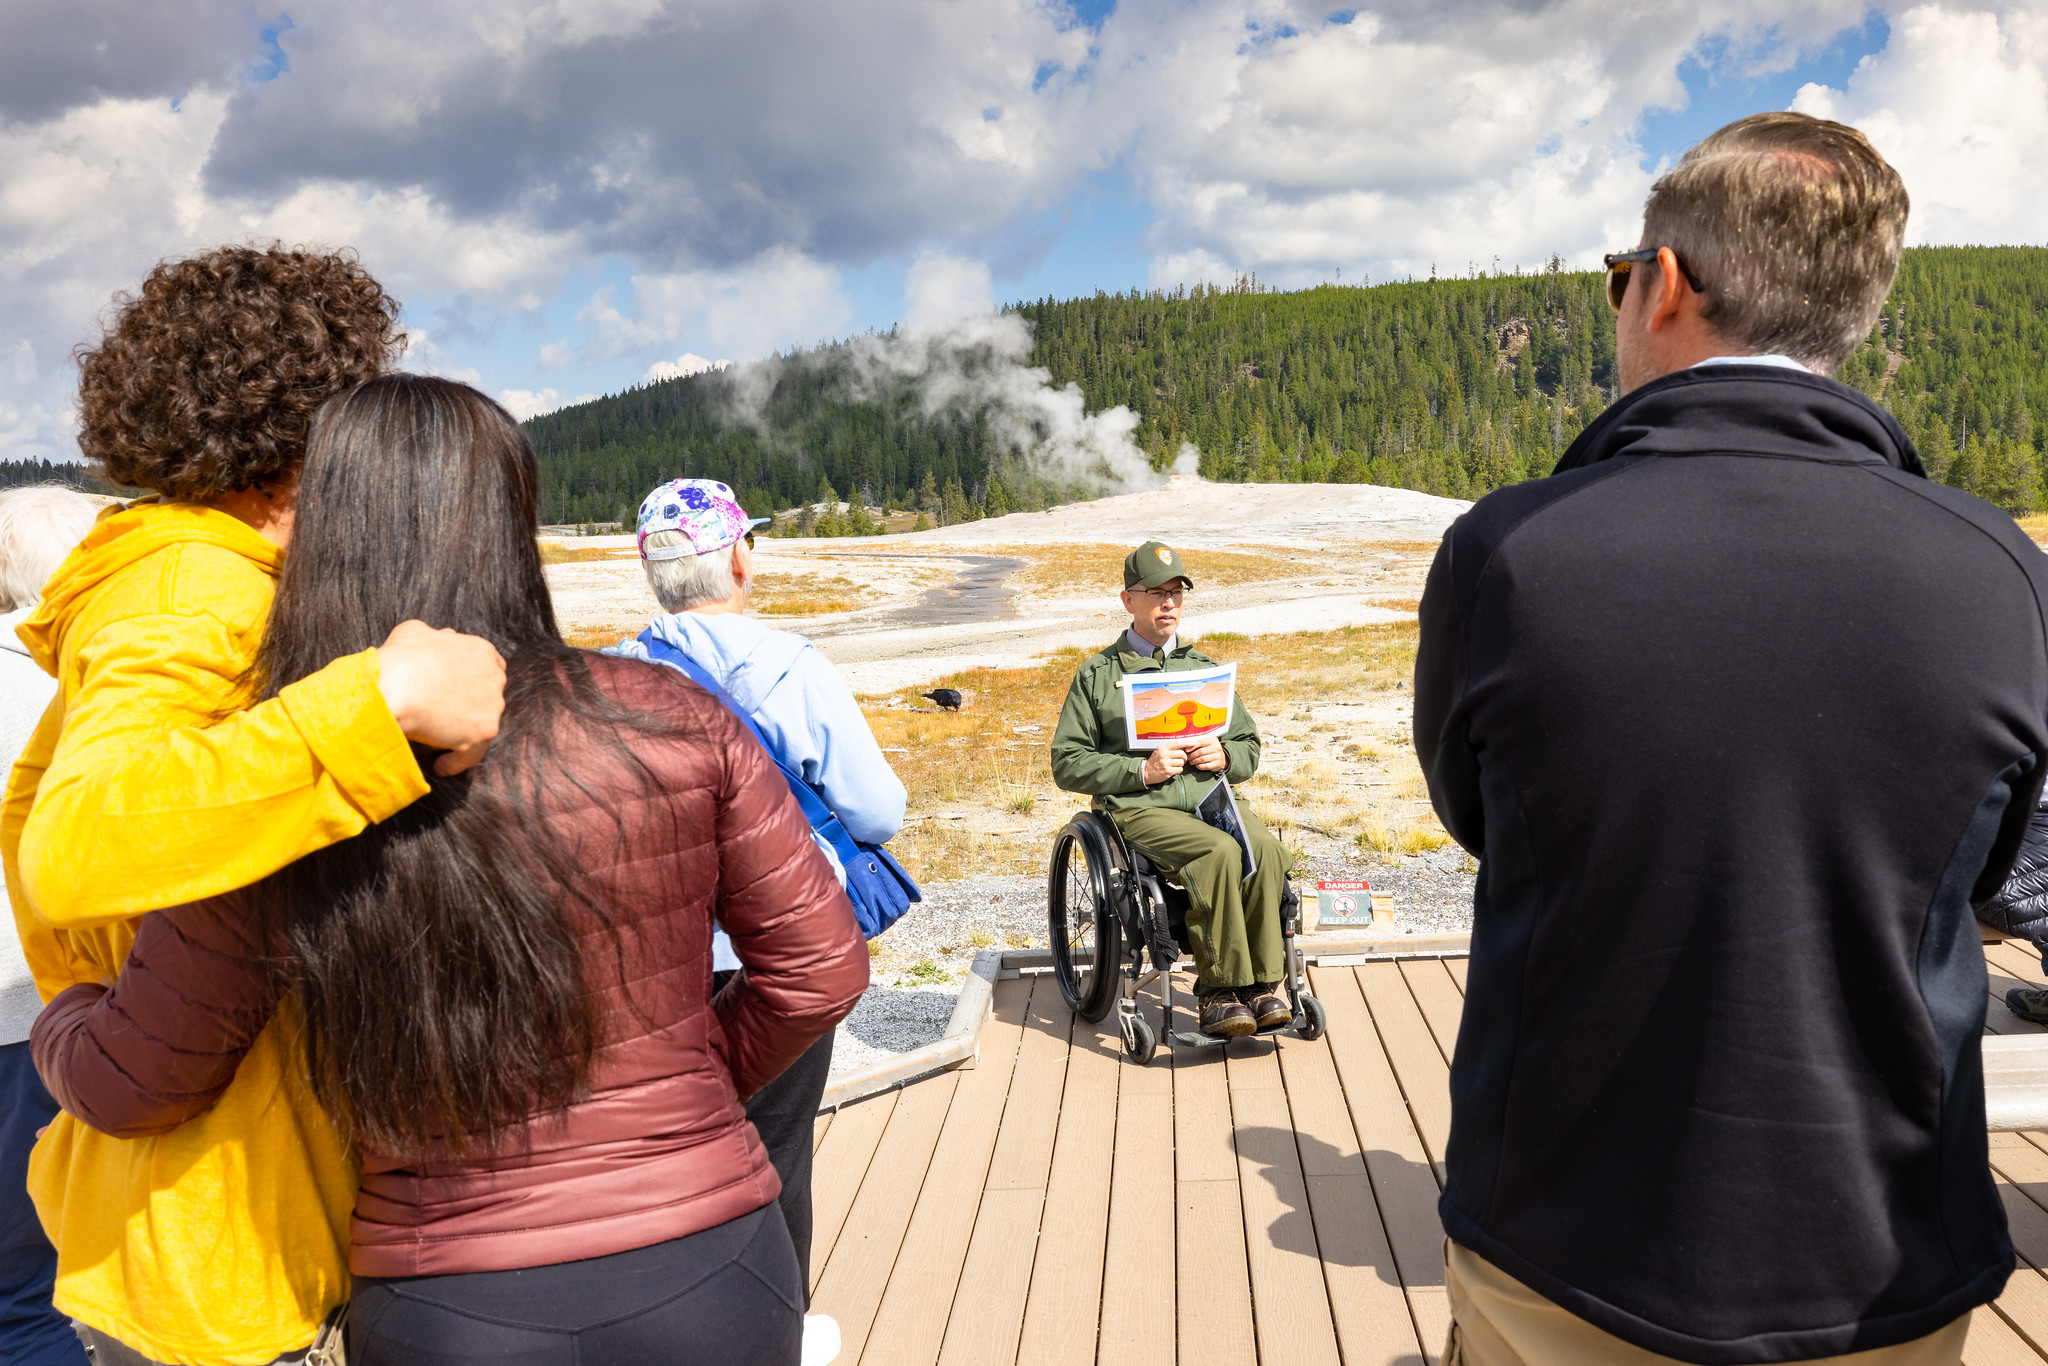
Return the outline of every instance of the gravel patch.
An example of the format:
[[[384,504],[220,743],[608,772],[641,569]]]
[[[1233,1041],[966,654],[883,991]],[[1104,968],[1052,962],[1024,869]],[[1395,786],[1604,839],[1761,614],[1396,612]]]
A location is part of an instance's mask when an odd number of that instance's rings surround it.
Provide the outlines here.
[[[1317,879],[1368,881],[1376,891],[1388,892],[1395,898],[1395,925],[1400,932],[1410,934],[1462,934],[1471,932],[1476,866],[1463,850],[1454,847],[1386,862],[1373,862],[1332,857],[1306,857],[1299,861],[1294,874],[1306,897]]]
[[[883,1062],[909,1050],[941,1039],[957,1002],[958,986],[945,989],[924,988],[903,990],[878,985],[869,987],[851,1014],[838,1027],[834,1042],[831,1072],[836,1076]]]

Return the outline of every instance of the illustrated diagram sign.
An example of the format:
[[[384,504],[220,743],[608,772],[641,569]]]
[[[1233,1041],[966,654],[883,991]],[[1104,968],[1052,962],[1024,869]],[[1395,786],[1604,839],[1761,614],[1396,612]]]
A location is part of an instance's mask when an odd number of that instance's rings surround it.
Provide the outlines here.
[[[1117,685],[1124,690],[1127,747],[1136,750],[1156,749],[1165,744],[1190,744],[1227,731],[1234,708],[1236,663],[1208,668],[1175,672],[1141,672],[1124,676]]]

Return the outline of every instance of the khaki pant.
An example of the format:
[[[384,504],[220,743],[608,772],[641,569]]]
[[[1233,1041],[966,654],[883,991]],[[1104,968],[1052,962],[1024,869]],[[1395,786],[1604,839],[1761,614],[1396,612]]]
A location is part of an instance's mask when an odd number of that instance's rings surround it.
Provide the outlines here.
[[[1111,818],[1125,839],[1164,872],[1171,872],[1190,894],[1189,949],[1197,970],[1197,992],[1280,981],[1286,974],[1280,907],[1292,858],[1256,817],[1241,804],[1240,812],[1258,869],[1249,880],[1242,877],[1242,854],[1234,839],[1190,814],[1163,807],[1139,807],[1112,812]]]
[[[1447,1243],[1446,1276],[1452,1323],[1441,1366],[1680,1366],[1677,1359],[1646,1351],[1603,1331],[1529,1289],[1475,1253],[1455,1243]],[[1810,1360],[1845,1366],[1958,1366],[1968,1332],[1971,1315],[1965,1314],[1930,1335],[1894,1346]]]

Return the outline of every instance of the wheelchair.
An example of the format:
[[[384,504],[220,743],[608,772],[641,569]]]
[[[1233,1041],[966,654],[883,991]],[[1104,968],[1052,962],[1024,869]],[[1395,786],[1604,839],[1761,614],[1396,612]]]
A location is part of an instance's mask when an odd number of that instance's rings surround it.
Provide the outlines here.
[[[1188,893],[1162,875],[1140,851],[1128,845],[1108,817],[1091,810],[1078,812],[1056,835],[1048,867],[1049,929],[1054,972],[1060,991],[1073,1012],[1096,1024],[1116,1008],[1124,1052],[1141,1066],[1150,1061],[1174,1014],[1172,970],[1187,939]],[[1283,893],[1281,911],[1286,968],[1285,990],[1294,1012],[1290,1020],[1241,1037],[1251,1038],[1288,1033],[1309,1041],[1322,1036],[1327,1022],[1324,1008],[1307,990],[1297,939],[1300,915],[1298,894],[1290,884]],[[1137,998],[1156,978],[1162,985],[1161,1029],[1155,1030]],[[1172,1041],[1190,1048],[1225,1046],[1233,1040],[1185,1031],[1171,1034]]]

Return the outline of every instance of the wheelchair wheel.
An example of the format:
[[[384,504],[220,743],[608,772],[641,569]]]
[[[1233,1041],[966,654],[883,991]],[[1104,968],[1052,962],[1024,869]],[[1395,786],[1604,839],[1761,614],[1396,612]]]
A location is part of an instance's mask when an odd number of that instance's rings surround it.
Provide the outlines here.
[[[1154,1028],[1142,1013],[1126,1013],[1122,1018],[1123,1047],[1128,1056],[1140,1066],[1147,1064],[1156,1050],[1158,1041]]]
[[[1303,1017],[1303,1023],[1297,1031],[1298,1037],[1306,1041],[1312,1041],[1322,1036],[1326,1030],[1327,1019],[1325,1010],[1317,999],[1304,993],[1300,996],[1299,1001]]]
[[[1120,955],[1118,919],[1110,897],[1109,854],[1094,831],[1075,821],[1063,828],[1055,838],[1048,871],[1049,935],[1056,979],[1065,1000],[1074,1012],[1092,1023],[1102,1021],[1114,1003]]]

